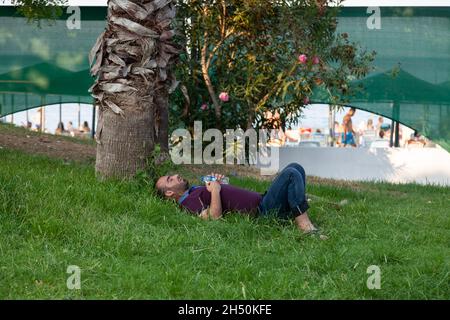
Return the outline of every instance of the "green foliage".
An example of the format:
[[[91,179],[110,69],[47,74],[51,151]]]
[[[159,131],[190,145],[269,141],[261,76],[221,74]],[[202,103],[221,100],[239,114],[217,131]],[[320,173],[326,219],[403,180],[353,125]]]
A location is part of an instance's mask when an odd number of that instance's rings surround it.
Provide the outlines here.
[[[366,52],[350,41],[347,34],[336,34],[338,7],[329,7],[331,0],[272,0],[268,1],[246,0],[213,1],[194,0],[178,2],[176,27],[178,31],[177,40],[185,49],[175,73],[182,84],[171,97],[170,116],[171,129],[186,126],[190,129],[194,120],[202,120],[205,129],[211,127],[230,128],[268,125],[265,118],[265,110],[278,110],[285,126],[300,116],[307,99],[311,100],[312,92],[322,92],[323,100],[335,104],[346,102],[354,89],[348,84],[353,80],[363,77],[370,69],[373,53]],[[19,11],[33,21],[44,19],[55,19],[63,10],[60,6],[66,4],[67,0],[20,0],[15,2]],[[230,101],[216,103],[220,92],[229,92]],[[299,63],[298,57],[304,53],[308,58],[306,64]],[[212,83],[208,91],[204,73],[204,68]],[[219,108],[220,122],[215,113],[215,108]],[[314,57],[318,57],[318,63],[312,63]],[[182,93],[181,88],[186,88],[186,95]]]
[[[246,0],[242,1],[184,1],[179,4],[177,28],[183,35],[178,39],[186,47],[177,71],[177,77],[186,88],[189,96],[189,103],[179,89],[173,97],[171,113],[177,119],[171,125],[179,125],[181,121],[189,126],[196,120],[202,120],[205,127],[217,127],[218,123],[214,111],[213,98],[207,88],[202,70],[205,64],[201,56],[210,61],[208,71],[216,96],[221,92],[229,92],[230,101],[220,103],[221,113],[220,124],[222,128],[248,127],[252,125],[265,125],[264,110],[278,110],[287,124],[297,118],[305,104],[311,99],[313,92],[325,93],[323,99],[333,104],[346,103],[356,89],[350,86],[351,81],[365,76],[371,69],[370,65],[374,57],[374,52],[366,52],[355,43],[350,42],[348,34],[336,34],[338,7],[327,7],[330,1],[265,1]],[[307,57],[306,63],[300,63],[298,59],[304,53]],[[209,105],[207,110],[200,109],[203,104]],[[315,56],[319,61],[312,63]]]
[[[204,221],[181,211],[176,205],[159,199],[135,181],[97,181],[93,166],[74,164],[68,165],[61,161],[0,149],[0,250],[1,254],[0,299],[315,299],[445,299],[449,297],[448,276],[448,250],[450,222],[448,188],[411,185],[372,184],[308,183],[308,192],[332,201],[349,200],[349,205],[339,212],[324,202],[313,202],[309,212],[312,219],[330,236],[327,241],[301,235],[293,224],[284,224],[272,219],[252,219],[233,213],[218,221]],[[78,265],[81,269],[81,290],[69,290],[66,286],[68,265]],[[381,290],[369,290],[366,286],[369,265],[378,265],[381,269]],[[267,188],[269,182],[232,177],[232,184],[262,192]]]
[[[17,0],[12,3],[17,7],[17,11],[28,19],[28,22],[36,22],[39,26],[41,20],[46,20],[52,22],[63,14],[63,10],[62,6],[66,6],[69,2],[66,0]]]

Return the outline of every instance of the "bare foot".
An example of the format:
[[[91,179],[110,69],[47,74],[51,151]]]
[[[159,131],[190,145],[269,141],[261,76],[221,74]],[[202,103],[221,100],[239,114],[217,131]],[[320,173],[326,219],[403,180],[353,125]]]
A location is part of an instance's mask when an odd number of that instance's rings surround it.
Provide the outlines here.
[[[305,213],[296,217],[295,220],[297,227],[304,232],[307,233],[315,231],[317,231],[317,229],[311,222],[307,213]]]

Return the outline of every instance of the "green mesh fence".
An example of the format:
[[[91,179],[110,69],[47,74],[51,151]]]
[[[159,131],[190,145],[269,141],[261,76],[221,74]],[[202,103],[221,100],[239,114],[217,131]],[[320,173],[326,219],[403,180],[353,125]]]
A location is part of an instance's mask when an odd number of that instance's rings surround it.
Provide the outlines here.
[[[371,29],[367,22],[371,15],[365,7],[342,8],[339,19],[338,32],[349,32],[350,40],[358,42],[369,50],[378,51],[375,62],[376,70],[360,81],[367,90],[353,99],[351,105],[398,121],[421,132],[437,142],[450,143],[450,7],[436,7],[432,8],[418,7],[381,7],[380,29]],[[74,102],[93,103],[87,90],[93,84],[88,69],[88,53],[105,25],[106,7],[81,7],[81,28],[70,30],[66,24],[68,14],[50,25],[43,22],[40,28],[27,24],[25,18],[19,17],[13,7],[0,7],[0,116],[36,107],[45,104]],[[319,103],[329,103],[317,93],[312,101]]]
[[[340,18],[338,28],[340,32],[348,32],[351,40],[359,42],[368,49],[378,51],[374,62],[376,69],[364,79],[360,81],[365,87],[365,92],[352,99],[353,106],[391,118],[419,131],[437,142],[448,145],[450,141],[450,7],[438,7],[434,8],[414,7],[381,8],[381,29],[368,29],[367,24],[367,8],[345,8]]]

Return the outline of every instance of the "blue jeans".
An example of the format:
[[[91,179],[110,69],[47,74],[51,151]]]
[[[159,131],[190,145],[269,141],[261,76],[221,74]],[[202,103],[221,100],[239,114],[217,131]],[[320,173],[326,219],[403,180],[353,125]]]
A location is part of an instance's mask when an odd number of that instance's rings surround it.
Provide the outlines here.
[[[291,163],[279,173],[265,194],[259,206],[260,215],[263,216],[275,213],[277,217],[284,219],[294,218],[301,214],[306,212],[309,207],[305,194],[306,188],[306,180],[305,171],[302,166],[296,163]]]

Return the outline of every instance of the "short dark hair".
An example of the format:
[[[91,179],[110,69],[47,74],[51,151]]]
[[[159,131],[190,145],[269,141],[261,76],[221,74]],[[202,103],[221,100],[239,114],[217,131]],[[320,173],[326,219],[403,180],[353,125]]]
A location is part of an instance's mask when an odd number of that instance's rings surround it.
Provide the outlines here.
[[[165,199],[165,191],[167,191],[163,188],[158,188],[157,184],[158,180],[159,179],[157,179],[154,184],[154,189],[156,192],[157,196],[163,199]]]
[[[354,111],[355,113],[356,109],[355,107],[351,107],[350,110],[350,111]]]

